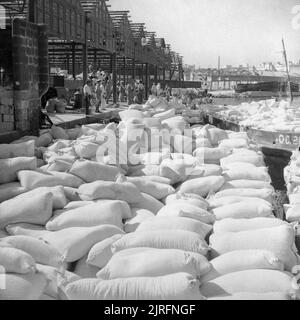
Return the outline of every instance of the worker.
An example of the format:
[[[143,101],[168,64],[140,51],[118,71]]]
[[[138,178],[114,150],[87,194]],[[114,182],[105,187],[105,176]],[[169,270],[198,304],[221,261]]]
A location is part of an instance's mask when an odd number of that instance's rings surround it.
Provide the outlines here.
[[[81,90],[79,89],[77,89],[74,94],[74,108],[75,110],[79,110],[82,109],[82,97]]]
[[[119,91],[119,100],[122,104],[125,100],[125,96],[126,92],[125,86],[123,81],[120,82]]]
[[[100,85],[101,93],[101,109],[105,109],[106,107],[106,94],[105,81],[102,80]]]
[[[143,104],[143,100],[144,96],[145,88],[143,84],[142,80],[140,80],[137,87],[137,92],[138,104]]]
[[[160,97],[163,91],[161,88],[161,84],[159,82],[156,87],[157,96]]]
[[[165,88],[164,92],[165,90],[165,96],[168,102],[170,101],[170,98],[171,94],[170,89],[168,85],[166,85]]]
[[[100,79],[96,81],[98,82],[97,83],[95,88],[96,100],[96,108],[95,112],[98,113],[101,111],[99,110],[101,106],[102,98],[102,84]]]
[[[83,89],[84,99],[85,100],[86,114],[89,114],[89,110],[92,96],[92,82],[89,78],[86,83]]]
[[[153,83],[152,87],[151,88],[151,93],[153,96],[157,96],[157,87],[156,83]]]
[[[113,84],[111,78],[112,77],[108,77],[105,88],[106,92],[106,104],[110,104],[109,103],[113,90]]]
[[[133,79],[131,79],[127,85],[126,88],[127,101],[128,105],[134,104],[133,103],[135,92],[135,80]]]
[[[45,109],[47,104],[48,100],[55,98],[59,97],[58,96],[58,93],[56,89],[57,88],[51,87],[50,86],[46,93],[42,96],[41,101],[42,109]]]
[[[48,114],[44,113],[40,108],[39,126],[40,130],[41,129],[45,126],[49,126],[51,128],[54,124],[51,120]],[[47,123],[48,121],[48,125]]]

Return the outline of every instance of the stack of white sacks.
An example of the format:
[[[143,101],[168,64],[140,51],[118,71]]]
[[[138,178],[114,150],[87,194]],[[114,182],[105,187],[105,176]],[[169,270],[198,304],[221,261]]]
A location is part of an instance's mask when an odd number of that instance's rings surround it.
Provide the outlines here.
[[[237,123],[241,126],[254,128],[266,131],[289,132],[300,133],[300,115],[299,108],[295,106],[291,106],[289,102],[283,100],[278,102],[274,99],[269,99],[256,102],[246,103],[248,102],[235,106],[216,106],[212,108],[203,107],[204,111],[209,114],[213,114],[217,117],[224,120],[233,121]]]
[[[289,200],[289,204],[285,205],[286,220],[292,223],[298,224],[300,221],[300,163],[300,152],[297,150],[292,153],[291,160],[288,166],[284,170],[284,176],[287,188],[287,192]]]
[[[212,271],[202,278],[201,292],[207,297],[213,299],[288,299],[292,296],[296,297],[296,293],[292,294],[294,288],[292,274],[294,267],[298,265],[298,257],[295,245],[295,231],[287,222],[274,218],[272,204],[272,195],[274,191],[270,184],[270,178],[261,155],[243,146],[235,140],[231,139],[230,145],[234,148],[233,154],[220,160],[226,182],[218,193],[208,200],[211,208],[216,217],[217,221],[214,225],[214,233],[210,238]],[[228,137],[242,139],[242,133],[231,133]]]
[[[147,300],[264,299],[291,299],[297,295],[291,271],[298,262],[294,231],[288,224],[275,218],[272,211],[272,199],[273,189],[261,155],[252,149],[244,133],[230,133],[210,126],[193,128],[194,139],[182,136],[186,123],[182,117],[176,117],[173,109],[148,118],[134,109],[121,115],[123,121],[119,126],[119,140],[121,144],[129,139],[130,154],[143,147],[144,153],[133,158],[137,163],[115,165],[111,155],[105,153],[100,157],[98,151],[105,147],[107,132],[117,131],[116,125],[105,126],[97,124],[86,126],[68,131],[54,127],[50,133],[39,138],[28,137],[14,144],[0,146],[0,184],[0,264],[5,272],[6,290],[0,290],[0,299],[28,299]],[[146,152],[144,139],[130,141],[132,129],[144,131],[162,128],[180,130],[169,146],[164,138],[159,148]],[[190,146],[183,155],[181,147],[183,142]],[[118,156],[124,156],[122,146]],[[200,163],[204,156],[205,164]]]

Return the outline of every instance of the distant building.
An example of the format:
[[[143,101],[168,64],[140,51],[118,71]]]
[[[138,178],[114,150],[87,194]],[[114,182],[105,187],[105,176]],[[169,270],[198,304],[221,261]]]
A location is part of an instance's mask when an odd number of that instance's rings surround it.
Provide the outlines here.
[[[282,72],[286,72],[286,68],[285,64],[281,63],[282,62],[277,62],[275,65],[275,70],[278,71]]]
[[[256,71],[261,74],[272,73],[286,73],[286,66],[284,62],[277,62],[275,63],[271,62],[265,62],[255,67]],[[299,67],[300,63],[296,64],[295,64],[291,61],[288,62],[290,71],[293,72],[292,69],[297,71]]]
[[[276,71],[276,69],[273,63],[271,62],[263,62],[263,63],[257,66],[256,69],[258,72],[271,71],[271,72]]]

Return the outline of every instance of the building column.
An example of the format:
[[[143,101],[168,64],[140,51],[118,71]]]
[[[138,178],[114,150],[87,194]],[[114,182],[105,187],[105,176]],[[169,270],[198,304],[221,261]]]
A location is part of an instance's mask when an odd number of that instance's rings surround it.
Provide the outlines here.
[[[94,49],[94,58],[93,56],[94,60],[93,62],[93,66],[96,70],[97,66],[97,49]]]
[[[123,74],[123,81],[125,85],[126,82],[126,72],[127,74],[126,65],[126,57],[124,57],[123,65],[124,69]]]
[[[36,14],[36,10],[37,6],[36,5],[36,0],[29,0],[28,5],[28,18],[29,22],[33,23],[37,22],[35,20]]]
[[[89,14],[85,13],[84,20],[84,43],[82,49],[82,56],[83,74],[83,83],[86,83],[88,76],[88,41],[87,37],[89,20],[88,15]],[[88,113],[88,110],[87,111]]]
[[[98,66],[101,71],[102,71],[102,61],[103,57],[101,53],[98,57]]]
[[[182,86],[182,84],[184,81],[183,71],[183,67],[181,63],[179,65],[179,74],[180,82],[180,86]]]
[[[136,76],[136,62],[134,58],[132,61],[132,77],[135,78]]]
[[[87,71],[88,65],[87,60],[88,54],[87,49],[87,45],[86,43],[82,45],[82,58],[83,74],[83,83],[86,83],[88,76],[88,69]]]
[[[145,83],[145,94],[146,100],[148,99],[149,87],[149,65],[147,62],[145,65],[145,78],[146,76]]]
[[[158,66],[155,66],[155,67],[154,81],[157,85],[158,81]]]
[[[111,56],[111,63],[113,86],[113,103],[117,104],[117,54],[115,51]]]
[[[87,58],[88,54],[87,49],[87,43],[84,43],[82,47],[82,59],[83,77],[83,84],[84,86],[87,81],[88,76],[87,67]],[[89,109],[87,103],[86,104],[84,99],[84,106],[86,111],[86,115],[89,115]]]
[[[113,57],[112,59],[113,54],[111,54],[110,57],[110,74],[114,73],[113,72]]]
[[[144,74],[144,67],[142,63],[140,71],[140,75],[139,75],[142,80],[143,80]]]
[[[69,74],[70,71],[70,55],[68,52],[66,55],[66,71],[67,69]]]
[[[76,51],[75,53],[76,48],[76,44],[74,43],[72,43],[72,74],[75,81],[76,77]]]

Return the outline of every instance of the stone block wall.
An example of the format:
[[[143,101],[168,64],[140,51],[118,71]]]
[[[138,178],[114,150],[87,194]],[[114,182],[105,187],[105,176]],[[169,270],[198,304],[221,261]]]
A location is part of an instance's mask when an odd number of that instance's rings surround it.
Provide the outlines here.
[[[6,133],[6,132],[15,130],[15,119],[14,115],[13,98],[13,90],[8,87],[4,87],[0,86],[0,133]]]
[[[23,20],[15,19],[13,24],[12,35],[12,55],[13,61],[14,95],[15,121],[16,130],[32,134],[37,135],[39,131],[40,98],[47,89],[49,81],[48,50],[48,38],[45,26],[33,24]]]
[[[38,135],[39,131],[40,101],[41,96],[47,91],[49,83],[48,37],[45,25],[38,25],[30,23],[24,20],[15,19],[12,27],[4,30],[0,30],[0,134],[4,134],[16,130],[22,135],[29,134]]]
[[[0,32],[0,134],[3,133],[14,130],[15,128],[15,123],[13,101],[13,73],[12,50],[12,46],[11,29],[1,29]]]

